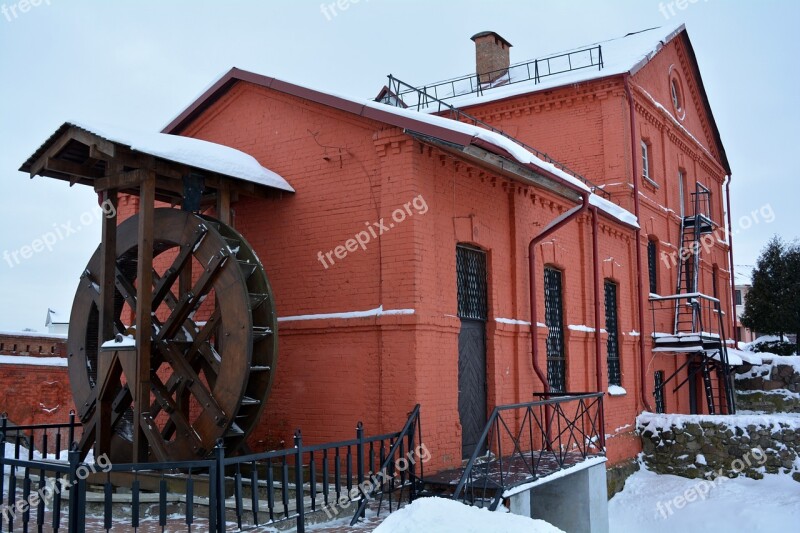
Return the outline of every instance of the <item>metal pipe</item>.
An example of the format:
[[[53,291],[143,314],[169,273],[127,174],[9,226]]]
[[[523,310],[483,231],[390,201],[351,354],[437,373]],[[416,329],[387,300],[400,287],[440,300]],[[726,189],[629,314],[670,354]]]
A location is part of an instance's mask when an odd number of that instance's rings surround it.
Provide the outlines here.
[[[597,207],[593,206],[589,208],[592,216],[592,251],[593,273],[594,309],[595,339],[596,388],[598,393],[603,390],[603,385],[601,372],[602,364],[602,346],[600,334],[601,330],[600,283],[601,281],[600,269],[598,223],[598,216]],[[603,430],[600,436],[600,441],[601,447],[605,448],[605,435]],[[600,426],[604,428],[604,412],[600,408]]]
[[[638,311],[640,363],[640,395],[644,408],[648,411],[652,411],[646,392],[646,380],[644,320],[644,296],[642,278],[641,228],[637,227],[635,231],[636,260],[637,274]],[[638,155],[635,123],[635,105],[632,92],[630,88],[629,74],[625,74],[623,79],[625,92],[629,102],[630,127],[634,198],[634,213],[638,221],[640,218],[639,182],[640,178],[637,165]]]
[[[731,209],[730,194],[730,183],[732,179],[732,173],[727,177],[726,184],[727,223],[728,234],[729,256],[729,263],[731,294],[730,300],[731,306],[731,315],[733,318],[733,338],[737,343],[741,341],[739,337],[739,330],[736,324],[737,317],[736,312],[735,288],[736,284],[735,279],[735,269],[733,251],[733,242]]]
[[[552,222],[530,241],[528,248],[529,262],[529,279],[531,328],[531,338],[532,346],[531,359],[534,370],[544,386],[544,391],[549,393],[550,389],[547,377],[540,367],[538,359],[537,324],[537,303],[536,294],[537,282],[535,256],[535,249],[536,245],[588,209],[591,192],[569,184],[564,184],[582,196],[582,204],[574,208]]]

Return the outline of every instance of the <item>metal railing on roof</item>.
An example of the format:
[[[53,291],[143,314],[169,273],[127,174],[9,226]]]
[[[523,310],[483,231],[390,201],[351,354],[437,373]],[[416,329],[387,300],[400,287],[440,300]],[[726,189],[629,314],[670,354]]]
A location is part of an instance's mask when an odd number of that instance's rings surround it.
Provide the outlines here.
[[[598,45],[592,47],[527,61],[486,73],[467,75],[426,85],[419,89],[439,100],[447,100],[471,94],[482,95],[486,90],[522,82],[532,81],[537,85],[545,78],[563,73],[592,68],[602,70],[603,66],[602,47]],[[410,107],[414,107],[419,103],[414,101],[420,94],[413,88],[408,88],[394,94]]]
[[[538,150],[501,130],[473,116],[430,94],[423,89],[417,88],[389,74],[387,89],[381,93],[377,101],[397,107],[410,108],[415,107],[417,111],[433,111],[438,114],[446,114],[450,119],[480,127],[501,135],[526,149],[543,161],[551,164],[562,171],[584,183],[593,192],[610,200],[610,194],[589,180],[547,154]],[[410,106],[396,95],[401,94],[408,94],[413,91],[417,94],[416,106]]]

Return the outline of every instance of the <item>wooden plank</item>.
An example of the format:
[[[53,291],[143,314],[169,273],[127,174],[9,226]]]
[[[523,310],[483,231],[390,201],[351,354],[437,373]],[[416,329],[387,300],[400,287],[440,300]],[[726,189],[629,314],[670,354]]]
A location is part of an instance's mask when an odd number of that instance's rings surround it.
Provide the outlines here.
[[[155,193],[155,172],[148,170],[146,179],[141,183],[138,222],[138,241],[136,331],[137,369],[132,389],[135,398],[134,411],[134,437],[133,462],[148,462],[148,434],[152,433],[150,426],[153,421],[149,419],[150,403],[150,387],[151,350],[152,320],[151,316],[152,294],[153,246]]]
[[[73,128],[70,128],[59,138],[54,141],[36,161],[31,165],[30,174],[29,174],[31,178],[41,173],[45,167],[47,160],[52,158],[62,151],[73,138],[70,134]]]

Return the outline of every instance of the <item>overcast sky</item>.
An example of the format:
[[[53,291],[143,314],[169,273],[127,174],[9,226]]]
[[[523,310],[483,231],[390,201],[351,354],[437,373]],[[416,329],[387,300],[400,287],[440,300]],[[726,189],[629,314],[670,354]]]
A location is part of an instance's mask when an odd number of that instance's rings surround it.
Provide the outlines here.
[[[338,93],[360,97],[374,97],[389,72],[416,85],[474,72],[474,48],[469,36],[483,30],[495,30],[512,43],[512,61],[519,61],[656,26],[687,24],[711,104],[733,169],[732,212],[737,233],[734,243],[737,264],[752,264],[769,236],[776,233],[791,241],[800,233],[800,210],[796,205],[798,170],[793,158],[798,147],[798,31],[800,2],[700,0],[672,3],[653,0],[605,1],[338,0],[347,9],[322,10],[320,1],[125,1],[33,0],[24,13],[18,0],[0,0],[0,253],[18,251],[49,231],[62,228],[63,239],[26,260],[0,259],[0,330],[17,330],[28,327],[43,331],[48,306],[68,314],[80,273],[100,240],[96,195],[88,188],[40,177],[32,180],[15,169],[64,121],[71,118],[158,131],[223,72],[235,66]]]

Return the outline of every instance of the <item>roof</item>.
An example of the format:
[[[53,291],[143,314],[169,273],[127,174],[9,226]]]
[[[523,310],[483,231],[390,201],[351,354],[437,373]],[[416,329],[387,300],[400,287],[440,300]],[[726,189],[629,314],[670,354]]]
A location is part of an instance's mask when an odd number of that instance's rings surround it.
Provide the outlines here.
[[[45,325],[48,326],[52,324],[69,324],[69,316],[64,316],[56,311],[52,309],[48,309],[48,311]]]
[[[734,270],[734,280],[736,286],[752,286],[752,272],[754,268],[753,265],[735,265]]]
[[[471,93],[453,97],[446,93],[448,87],[437,87],[438,98],[447,98],[447,103],[459,109],[485,103],[589,81],[628,74],[633,75],[640,70],[666,45],[678,36],[682,39],[690,59],[702,103],[709,118],[711,130],[720,154],[721,161],[726,171],[730,174],[730,167],[702,80],[694,50],[685,27],[682,23],[676,27],[657,27],[630,33],[620,37],[580,46],[553,54],[546,54],[547,58],[600,46],[602,54],[602,69],[594,68],[581,68],[543,77],[536,83],[526,75],[528,69],[520,67],[516,72],[513,65],[509,68],[510,83],[486,90],[481,94]],[[432,105],[427,112],[435,113],[441,111],[438,106]],[[517,72],[527,81],[513,82]],[[515,65],[523,65],[533,60],[528,60]],[[572,68],[582,66],[573,63]],[[425,84],[429,86],[437,84]]]
[[[144,132],[126,129],[121,127],[96,124],[88,124],[77,121],[66,121],[22,164],[20,171],[31,172],[34,164],[60,138],[72,127],[100,138],[129,148],[133,151],[143,153],[163,160],[188,166],[201,171],[211,172],[222,176],[288,192],[295,191],[283,177],[264,167],[252,156],[233,148],[204,140],[155,132]]]
[[[479,147],[516,162],[539,174],[575,190],[590,194],[592,203],[608,216],[630,226],[637,226],[637,221],[634,215],[620,207],[591,193],[583,182],[538,157],[512,140],[497,133],[477,126],[409,109],[404,109],[369,100],[341,96],[232,67],[164,128],[163,133],[180,133],[205,110],[225,94],[237,83],[246,82],[298,97],[363,117],[400,128],[409,133],[418,133],[456,145]]]

